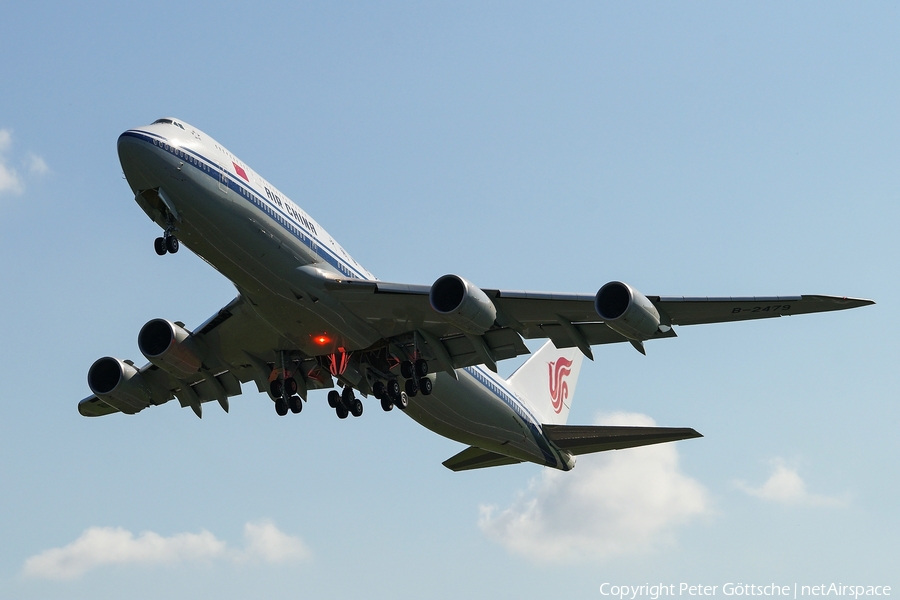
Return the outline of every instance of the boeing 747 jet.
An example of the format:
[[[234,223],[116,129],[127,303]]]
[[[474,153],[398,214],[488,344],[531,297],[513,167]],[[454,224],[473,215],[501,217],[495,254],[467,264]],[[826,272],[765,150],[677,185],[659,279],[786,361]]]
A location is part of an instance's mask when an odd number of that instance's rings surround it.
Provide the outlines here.
[[[396,407],[430,430],[470,446],[443,464],[454,471],[529,461],[564,470],[573,468],[575,455],[698,437],[691,428],[570,426],[566,423],[583,357],[592,358],[593,345],[626,342],[642,353],[647,340],[676,337],[675,326],[737,321],[848,309],[874,303],[870,300],[818,295],[718,298],[645,295],[626,283],[612,280],[594,294],[550,293],[481,288],[456,273],[442,276],[429,286],[380,281],[355,260],[306,212],[214,139],[183,121],[164,117],[147,126],[126,130],[118,139],[118,157],[137,204],[164,232],[153,243],[158,255],[177,253],[182,243],[233,282],[239,295],[191,332],[182,322],[156,318],[146,323],[138,334],[138,346],[149,363],[139,368],[130,360],[102,357],[89,368],[88,383],[92,394],[77,405],[82,416],[134,413],[175,399],[201,417],[203,404],[215,400],[227,413],[231,397],[241,394],[241,384],[252,382],[270,398],[278,415],[301,412],[311,390],[328,389],[327,400],[339,418],[363,415],[363,398],[376,398],[385,412]],[[548,339],[508,380],[496,375],[498,361],[529,353],[523,339]]]

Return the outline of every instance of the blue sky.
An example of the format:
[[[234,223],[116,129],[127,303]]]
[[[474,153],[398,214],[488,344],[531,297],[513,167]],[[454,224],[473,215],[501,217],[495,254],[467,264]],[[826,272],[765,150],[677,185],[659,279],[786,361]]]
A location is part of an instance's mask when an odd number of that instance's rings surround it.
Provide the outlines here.
[[[600,595],[600,584],[693,583],[900,585],[898,577],[897,358],[900,84],[899,10],[894,4],[776,3],[733,4],[331,3],[257,7],[244,3],[33,3],[4,5],[0,22],[0,257],[4,324],[0,354],[0,596],[7,598],[221,597],[420,598]],[[131,417],[82,418],[76,412],[90,363],[105,354],[138,360],[137,331],[152,317],[198,325],[234,296],[232,285],[189,251],[161,259],[151,249],[158,230],[134,203],[115,156],[117,134],[162,116],[176,116],[214,136],[316,218],[355,258],[382,279],[423,284],[455,272],[485,287],[594,293],[606,281],[622,279],[649,295],[752,295],[820,293],[874,298],[878,305],[854,311],[741,324],[680,328],[678,339],[648,343],[646,358],[624,345],[601,347],[583,368],[569,423],[641,422],[694,427],[707,437],[661,447],[582,457],[571,474],[524,465],[454,475],[439,463],[462,449],[397,413],[368,409],[362,418],[339,422],[319,392],[300,416],[278,419],[268,399],[247,387],[228,415],[209,407],[200,421],[173,402]]]

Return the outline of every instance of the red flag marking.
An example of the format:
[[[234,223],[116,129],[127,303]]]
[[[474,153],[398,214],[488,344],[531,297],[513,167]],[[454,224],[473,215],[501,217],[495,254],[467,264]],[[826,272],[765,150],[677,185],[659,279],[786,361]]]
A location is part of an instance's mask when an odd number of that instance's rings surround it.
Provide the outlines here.
[[[240,166],[233,162],[233,165],[236,173],[246,181],[249,183],[249,179],[247,175],[245,170]]]

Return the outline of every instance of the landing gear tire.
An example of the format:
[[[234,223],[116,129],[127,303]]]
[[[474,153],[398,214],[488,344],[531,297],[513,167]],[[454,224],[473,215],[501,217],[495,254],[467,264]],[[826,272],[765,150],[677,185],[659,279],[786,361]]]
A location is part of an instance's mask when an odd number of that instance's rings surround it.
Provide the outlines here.
[[[411,379],[414,375],[414,369],[413,364],[409,361],[402,361],[400,367],[401,376],[406,379]]]
[[[298,387],[297,381],[292,377],[290,377],[284,380],[284,387],[285,395],[291,396],[297,393]]]
[[[167,253],[166,240],[162,237],[157,237],[154,242],[154,248],[156,253],[161,256],[165,255]]]
[[[406,394],[410,397],[415,397],[418,392],[418,387],[414,379],[408,379],[405,383],[405,390]]]
[[[408,407],[409,403],[409,396],[405,393],[401,393],[399,399],[395,402],[395,406],[401,410],[405,411]]]
[[[287,415],[288,411],[288,406],[284,399],[278,398],[275,402],[275,408],[276,412],[279,416],[283,416]]]
[[[341,397],[340,393],[335,390],[330,390],[327,397],[328,399],[328,403],[330,407],[336,409],[341,403]]]
[[[373,395],[377,398],[382,400],[385,396],[386,392],[386,388],[383,382],[377,381],[372,385]]]
[[[301,398],[296,395],[294,395],[289,398],[288,403],[288,407],[292,413],[297,414],[302,411],[303,405]]]
[[[384,411],[388,412],[392,410],[394,405],[390,399],[386,397],[381,397],[381,406]]]
[[[352,388],[346,385],[343,389],[341,393],[341,403],[349,410],[352,408],[353,404],[356,399],[353,392]]]
[[[351,404],[350,409],[350,413],[355,417],[360,417],[363,413],[363,404],[359,399],[355,398]]]
[[[342,404],[339,404],[335,409],[338,418],[342,419],[346,419],[349,413],[348,409]]]
[[[270,393],[273,398],[276,399],[282,398],[283,392],[283,385],[281,380],[276,379],[270,382]]]
[[[433,388],[433,384],[430,378],[424,377],[418,380],[418,386],[423,395],[431,395]]]
[[[169,235],[169,236],[165,238],[165,242],[166,248],[168,252],[173,254],[178,252],[180,244],[177,238],[173,235]]]
[[[401,388],[399,383],[396,379],[392,379],[388,381],[386,388],[387,397],[395,403],[400,399],[401,393]]]
[[[419,359],[415,361],[414,367],[416,378],[424,378],[428,373],[428,363],[423,359]]]

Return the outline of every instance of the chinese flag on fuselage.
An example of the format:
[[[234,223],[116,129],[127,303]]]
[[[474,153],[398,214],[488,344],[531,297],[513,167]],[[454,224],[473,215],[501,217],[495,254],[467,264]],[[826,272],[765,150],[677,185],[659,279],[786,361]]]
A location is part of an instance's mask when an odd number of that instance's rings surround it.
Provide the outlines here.
[[[246,181],[249,182],[249,179],[247,175],[245,170],[240,166],[233,162],[233,165],[236,173]]]

